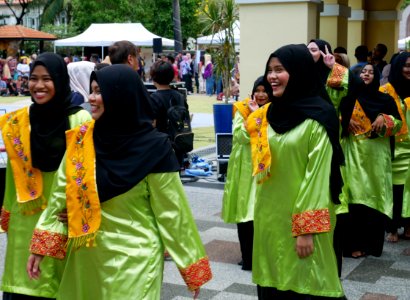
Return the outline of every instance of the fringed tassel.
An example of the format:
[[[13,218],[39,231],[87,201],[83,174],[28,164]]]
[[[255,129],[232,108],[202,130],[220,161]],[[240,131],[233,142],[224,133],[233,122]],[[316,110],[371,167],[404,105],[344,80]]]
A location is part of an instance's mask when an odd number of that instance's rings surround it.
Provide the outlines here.
[[[257,182],[257,184],[261,184],[269,179],[271,175],[270,172],[270,168],[269,168],[265,170],[264,171],[259,173],[255,175]]]
[[[44,210],[47,206],[47,201],[43,195],[40,198],[22,203],[19,202],[18,205],[21,213],[25,215],[33,215],[39,212]]]
[[[97,232],[95,232],[90,234],[78,237],[70,238],[69,238],[67,242],[66,247],[67,249],[70,245],[73,249],[77,250],[77,249],[85,246],[86,247],[96,247],[97,245],[95,240],[96,238]]]

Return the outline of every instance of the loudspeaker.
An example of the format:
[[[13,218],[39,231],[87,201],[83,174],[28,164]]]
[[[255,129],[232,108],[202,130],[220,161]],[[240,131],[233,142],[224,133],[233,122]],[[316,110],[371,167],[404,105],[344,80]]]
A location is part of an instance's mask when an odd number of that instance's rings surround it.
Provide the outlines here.
[[[153,38],[153,52],[156,53],[161,53],[162,51],[162,39],[160,38]]]

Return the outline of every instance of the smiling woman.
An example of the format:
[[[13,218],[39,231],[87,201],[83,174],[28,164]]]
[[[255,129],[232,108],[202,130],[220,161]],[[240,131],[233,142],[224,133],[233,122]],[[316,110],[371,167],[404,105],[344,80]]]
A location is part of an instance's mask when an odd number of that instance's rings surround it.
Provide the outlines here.
[[[33,99],[37,104],[44,104],[50,101],[55,95],[55,90],[54,83],[47,69],[42,65],[38,65],[32,72],[29,79],[29,89]]]

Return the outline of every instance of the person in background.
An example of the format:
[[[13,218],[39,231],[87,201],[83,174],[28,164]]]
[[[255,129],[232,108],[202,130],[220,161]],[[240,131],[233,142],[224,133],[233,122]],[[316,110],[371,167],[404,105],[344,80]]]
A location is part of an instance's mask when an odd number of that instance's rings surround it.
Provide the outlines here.
[[[410,155],[410,135],[409,133],[410,119],[408,107],[409,107],[410,87],[410,52],[403,52],[394,58],[391,64],[391,68],[387,83],[379,88],[381,92],[388,94],[394,98],[398,110],[402,121],[402,127],[395,135],[395,146],[394,159],[392,162],[393,186],[393,218],[387,224],[386,232],[388,233],[386,238],[388,242],[399,242],[398,229],[404,226],[403,238],[410,239],[410,198],[403,197],[405,183],[409,173]]]
[[[30,67],[28,63],[27,62],[27,58],[22,58],[24,59],[21,59],[19,64],[18,64],[16,68],[18,77],[19,76],[29,76],[30,71]]]
[[[192,86],[192,71],[189,60],[190,59],[187,55],[183,55],[185,56],[182,56],[182,60],[180,64],[180,67],[179,72],[180,76],[185,83],[185,88],[187,89],[187,93],[191,95],[193,91]]]
[[[0,81],[0,96],[8,96],[7,82],[7,78],[2,78]]]
[[[225,223],[236,223],[242,257],[240,264],[242,265],[242,270],[252,270],[253,227],[253,220],[254,208],[256,197],[256,183],[252,177],[252,167],[251,150],[249,134],[245,127],[248,116],[255,110],[270,102],[271,88],[261,75],[255,82],[252,90],[251,97],[239,102],[234,103],[233,108],[233,131],[232,150],[228,162],[227,179],[224,188],[222,211],[222,217]]]
[[[334,106],[321,97],[322,85],[313,58],[305,44],[283,46],[271,54],[267,60],[264,78],[271,84],[273,96],[271,104],[258,109],[247,117],[247,129],[250,135],[253,171],[253,175],[258,183],[254,211],[254,230],[252,275],[253,281],[257,286],[259,300],[282,299],[341,299],[344,294],[338,274],[337,264],[333,246],[333,233],[336,218],[334,204],[339,202],[338,197],[341,191],[340,168],[344,161],[344,157],[339,141],[339,121]]]
[[[350,67],[350,71],[356,76],[359,77],[364,66],[368,63],[367,59],[368,51],[369,53],[367,46],[363,45],[362,45],[355,47],[355,52],[354,56],[356,57],[357,61],[358,62],[354,65]]]
[[[12,77],[10,77],[9,79],[8,77],[7,83],[8,95],[13,96],[17,96],[19,95],[19,91],[18,90],[17,85]]]
[[[170,85],[173,79],[174,71],[171,63],[160,60],[154,63],[150,71],[150,75],[157,90],[150,95],[152,108],[154,117],[154,127],[156,127],[158,131],[168,134],[168,109],[170,108],[171,104],[183,106],[188,110],[188,103],[181,93],[176,90],[171,88]],[[181,168],[183,167],[183,161],[186,154],[182,152],[174,145],[172,145]]]
[[[70,86],[72,93],[72,103],[76,105],[81,105],[86,102],[88,102],[89,89],[90,85],[90,76],[95,67],[95,63],[87,61],[81,61],[77,62],[74,62],[67,65],[67,68],[70,79]]]
[[[66,151],[65,131],[78,125],[85,121],[90,119],[90,115],[78,106],[72,106],[68,75],[66,65],[59,55],[52,53],[42,53],[34,63],[30,76],[29,85],[32,103],[29,107],[25,107],[0,117],[0,127],[8,157],[6,173],[6,186],[4,200],[1,215],[1,225],[3,230],[7,232],[7,248],[5,256],[5,264],[1,287],[4,300],[15,299],[40,299],[56,298],[65,261],[59,261],[48,258],[44,260],[42,267],[43,276],[41,280],[35,281],[30,280],[26,273],[26,263],[29,256],[29,246],[33,230],[43,210],[52,203],[51,194],[51,189],[56,171]]]
[[[173,80],[174,82],[178,82],[179,80],[179,73],[177,65],[173,56],[172,55],[168,55],[167,58],[170,64],[171,62],[173,69],[174,72],[174,76]]]
[[[350,62],[348,57],[347,54],[343,53],[334,53],[335,61],[339,64],[347,68],[350,68]]]
[[[394,58],[400,54],[402,52],[396,52],[398,53],[394,53],[391,58],[389,64],[388,64],[384,67],[382,72],[380,81],[380,85],[385,85],[388,81],[388,79],[391,67],[391,64]]]
[[[149,99],[144,86],[136,72],[122,63],[107,67],[92,73],[90,102],[95,109],[91,112],[93,119],[67,132],[67,154],[58,171],[51,203],[39,221],[34,232],[30,249],[32,253],[26,266],[30,279],[43,278],[44,272],[40,263],[45,255],[60,259],[68,257],[59,289],[58,300],[87,299],[142,299],[159,300],[164,268],[164,245],[168,249],[189,289],[193,292],[194,300],[198,297],[200,287],[212,278],[209,261],[198,233],[178,172],[179,166],[167,136],[153,128],[151,123]],[[68,222],[63,224],[53,216],[67,208]],[[46,233],[52,243],[43,243],[38,239]],[[82,187],[77,186],[80,179]]]
[[[387,64],[387,63],[384,59],[384,58],[386,55],[388,50],[386,45],[381,43],[380,43],[375,46],[375,47],[372,54],[372,62],[376,67],[380,74],[382,73],[383,69]]]
[[[339,46],[335,48],[333,52],[334,52],[335,55],[337,53],[342,54],[346,54],[347,56],[347,49],[345,47]]]
[[[204,55],[205,63],[205,68],[203,77],[204,77],[206,84],[206,93],[208,96],[212,96],[214,93],[214,85],[213,66],[211,56],[210,54],[206,54]]]
[[[348,222],[346,222],[345,239],[343,243],[343,255],[349,257],[358,258],[370,255],[378,257],[382,254],[385,234],[385,224],[388,218],[392,218],[393,212],[392,169],[392,155],[394,148],[390,141],[402,126],[401,118],[393,98],[387,94],[379,92],[380,82],[380,74],[374,65],[368,64],[363,67],[360,77],[363,83],[358,91],[357,99],[353,111],[342,107],[342,144],[346,160],[346,164],[342,171],[345,184],[343,188],[343,197],[349,204]]]
[[[133,70],[137,71],[139,67],[137,47],[131,42],[126,40],[121,40],[123,41],[118,41],[111,45],[108,50],[110,61],[112,65],[117,64],[126,64],[130,66]]]
[[[20,89],[20,95],[26,96],[30,96],[29,85],[29,81],[28,76],[23,76],[22,79],[22,81]]]

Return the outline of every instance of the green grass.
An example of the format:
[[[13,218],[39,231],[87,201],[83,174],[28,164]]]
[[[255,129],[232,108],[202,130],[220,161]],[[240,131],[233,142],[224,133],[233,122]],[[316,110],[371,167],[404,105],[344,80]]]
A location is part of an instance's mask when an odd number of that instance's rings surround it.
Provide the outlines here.
[[[213,113],[213,104],[220,102],[216,100],[216,96],[215,95],[210,97],[202,94],[191,94],[193,95],[188,95],[188,101],[189,109],[190,113]]]
[[[215,144],[215,135],[214,128],[212,125],[211,127],[207,127],[193,128],[194,136],[194,149],[197,149]]]
[[[8,96],[6,97],[0,96],[0,104],[3,103],[13,103],[18,102],[24,100],[31,97],[27,96]]]

